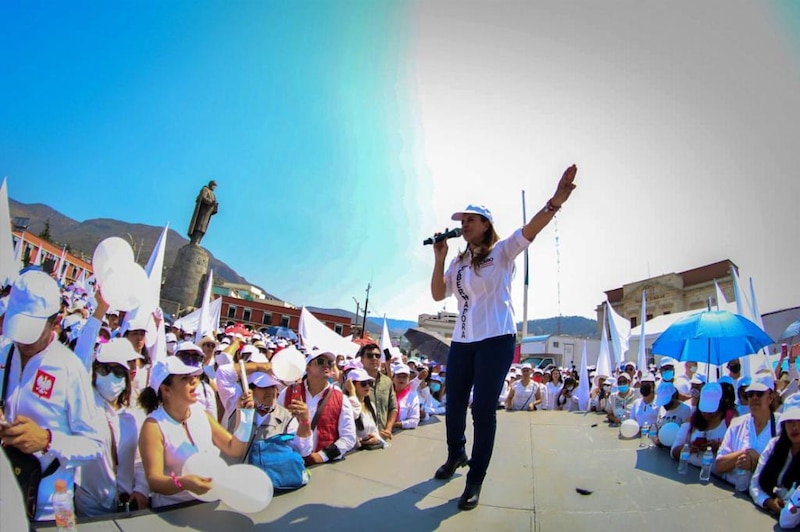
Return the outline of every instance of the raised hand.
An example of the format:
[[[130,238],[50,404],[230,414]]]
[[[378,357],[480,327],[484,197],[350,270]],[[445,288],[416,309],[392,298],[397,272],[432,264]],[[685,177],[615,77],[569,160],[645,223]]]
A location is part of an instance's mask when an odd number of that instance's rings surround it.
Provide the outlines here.
[[[575,187],[574,181],[577,171],[577,166],[573,164],[565,170],[558,184],[556,191],[550,201],[553,207],[559,208],[563,203],[567,201]]]

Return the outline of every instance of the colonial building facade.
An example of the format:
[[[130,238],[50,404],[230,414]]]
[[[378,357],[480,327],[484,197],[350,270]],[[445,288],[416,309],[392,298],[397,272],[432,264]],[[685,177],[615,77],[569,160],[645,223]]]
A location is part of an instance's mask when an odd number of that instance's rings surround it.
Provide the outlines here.
[[[738,268],[731,260],[727,259],[722,261],[678,273],[670,273],[631,283],[605,292],[609,302],[617,313],[630,320],[632,328],[640,324],[642,294],[644,290],[646,299],[646,316],[648,320],[656,316],[706,308],[710,302],[715,306],[717,298],[715,280],[729,304],[735,300],[731,268],[738,272]],[[604,323],[604,306],[601,302],[596,308],[598,324]]]

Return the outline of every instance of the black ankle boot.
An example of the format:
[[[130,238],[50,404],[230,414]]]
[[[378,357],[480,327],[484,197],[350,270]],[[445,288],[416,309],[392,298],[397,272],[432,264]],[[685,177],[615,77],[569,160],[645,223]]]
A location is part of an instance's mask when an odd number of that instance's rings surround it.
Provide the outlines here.
[[[468,463],[468,456],[463,452],[459,457],[448,457],[447,461],[443,465],[439,467],[435,473],[435,479],[448,479],[453,476],[457,468],[466,466]]]
[[[471,510],[478,506],[481,488],[481,484],[473,484],[467,483],[465,489],[458,502],[458,508],[462,510]]]

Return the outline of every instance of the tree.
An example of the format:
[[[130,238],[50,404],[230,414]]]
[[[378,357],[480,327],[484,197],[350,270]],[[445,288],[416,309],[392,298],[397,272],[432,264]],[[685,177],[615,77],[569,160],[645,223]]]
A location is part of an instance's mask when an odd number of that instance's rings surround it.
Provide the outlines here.
[[[43,229],[38,235],[38,237],[48,242],[51,242],[50,226],[50,222],[49,218],[45,220]]]

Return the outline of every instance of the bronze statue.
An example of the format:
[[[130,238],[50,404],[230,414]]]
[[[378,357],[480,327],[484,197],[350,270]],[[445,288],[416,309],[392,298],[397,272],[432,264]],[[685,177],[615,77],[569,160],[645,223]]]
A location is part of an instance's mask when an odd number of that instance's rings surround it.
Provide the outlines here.
[[[218,212],[218,203],[215,197],[214,190],[217,184],[212,179],[208,184],[202,188],[196,200],[196,205],[193,213],[188,232],[190,239],[190,244],[194,245],[198,245],[206,232],[211,217]]]

